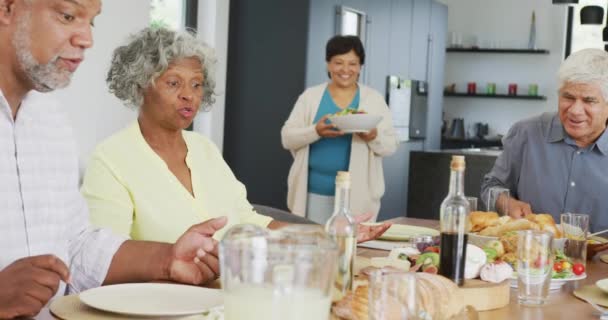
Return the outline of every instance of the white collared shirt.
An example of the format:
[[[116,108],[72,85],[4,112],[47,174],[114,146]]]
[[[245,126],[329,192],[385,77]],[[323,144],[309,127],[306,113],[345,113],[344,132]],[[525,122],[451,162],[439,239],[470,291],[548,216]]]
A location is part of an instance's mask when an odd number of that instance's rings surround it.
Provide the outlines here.
[[[101,285],[106,276],[113,255],[125,239],[102,229],[90,226],[87,206],[78,189],[78,161],[76,145],[67,119],[56,103],[47,95],[31,91],[23,101],[14,122],[10,108],[0,89],[0,270],[4,268],[16,260],[25,257],[46,254],[53,254],[60,258],[70,267],[72,282],[67,291],[63,281],[56,295],[62,295],[68,292],[76,292]]]

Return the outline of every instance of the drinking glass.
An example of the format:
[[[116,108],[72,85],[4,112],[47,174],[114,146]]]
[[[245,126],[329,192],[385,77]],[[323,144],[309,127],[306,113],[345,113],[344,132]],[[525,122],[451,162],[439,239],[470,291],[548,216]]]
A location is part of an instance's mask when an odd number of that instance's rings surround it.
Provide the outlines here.
[[[462,48],[463,46],[463,34],[459,32],[453,31],[452,30],[449,34],[449,37],[450,41],[449,46],[453,48]]]
[[[273,232],[258,226],[244,224],[234,226],[226,232],[219,246],[222,288],[224,292],[224,311],[226,320],[293,320],[328,319],[331,305],[331,290],[337,266],[337,247],[320,226],[292,225]]]
[[[552,253],[552,244],[553,234],[549,232],[530,230],[525,231],[519,231],[518,236],[517,264],[518,286],[518,302],[523,305],[534,306],[539,306],[545,304],[547,300],[552,273],[553,262]]]
[[[508,215],[509,210],[508,205],[510,194],[509,189],[501,187],[492,187],[489,189],[488,196],[487,207],[489,212],[496,212],[500,215]]]
[[[580,263],[586,268],[587,240],[587,236],[589,229],[589,215],[585,214],[571,213],[565,213],[560,216],[562,229],[566,240],[564,247],[564,254],[571,259],[573,264]]]
[[[470,212],[477,211],[478,207],[478,198],[476,197],[468,197],[467,195],[466,199],[468,200],[470,208]]]
[[[379,270],[372,272],[370,276],[369,295],[369,320],[405,320],[420,319],[417,301],[416,280],[415,274],[410,272]]]

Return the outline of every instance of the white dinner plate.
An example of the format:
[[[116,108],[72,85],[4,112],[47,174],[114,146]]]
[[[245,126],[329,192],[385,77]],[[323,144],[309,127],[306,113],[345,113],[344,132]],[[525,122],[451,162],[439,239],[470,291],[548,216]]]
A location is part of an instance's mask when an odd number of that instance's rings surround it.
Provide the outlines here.
[[[390,228],[383,234],[378,238],[383,240],[398,241],[408,241],[412,238],[418,235],[424,235],[439,236],[439,231],[429,228],[410,225],[392,224]],[[369,225],[378,225],[382,223],[363,223]]]
[[[583,273],[582,275],[576,276],[570,278],[562,279],[551,279],[549,290],[556,290],[561,288],[566,282],[570,281],[574,281],[581,280],[587,278],[587,274]],[[518,282],[517,275],[514,271],[512,278],[511,279],[511,287],[513,288],[517,288],[518,286]]]
[[[608,278],[604,279],[602,279],[597,281],[596,284],[596,286],[600,288],[601,290],[607,294],[608,294]]]
[[[132,284],[124,284],[104,286],[87,290],[79,294],[80,301],[93,308],[105,311],[134,316],[181,316],[202,313],[223,304],[222,290],[175,284],[145,283],[134,283]]]

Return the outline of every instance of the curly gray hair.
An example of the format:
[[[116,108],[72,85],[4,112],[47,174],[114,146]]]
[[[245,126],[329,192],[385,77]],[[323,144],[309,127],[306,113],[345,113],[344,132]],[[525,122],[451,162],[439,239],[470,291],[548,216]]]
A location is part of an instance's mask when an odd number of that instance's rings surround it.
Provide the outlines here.
[[[213,50],[195,38],[194,34],[189,32],[179,32],[161,28],[146,28],[130,37],[128,44],[119,47],[114,51],[110,69],[106,79],[110,92],[120,99],[128,106],[136,108],[141,106],[143,102],[143,90],[150,85],[154,86],[155,80],[167,70],[171,62],[183,58],[198,58],[202,66],[203,78],[203,95],[200,108],[207,111],[215,101],[215,83],[214,72],[216,60]]]
[[[574,83],[595,83],[600,86],[604,99],[608,101],[608,53],[600,49],[587,48],[576,52],[570,55],[561,65],[558,72],[559,88],[561,89],[567,82]]]

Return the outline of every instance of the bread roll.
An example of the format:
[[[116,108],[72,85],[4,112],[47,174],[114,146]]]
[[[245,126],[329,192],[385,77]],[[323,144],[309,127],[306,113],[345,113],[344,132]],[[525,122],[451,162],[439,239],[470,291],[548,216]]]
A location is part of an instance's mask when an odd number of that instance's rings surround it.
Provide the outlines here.
[[[350,320],[368,320],[368,305],[369,287],[367,283],[357,286],[353,292],[349,292],[346,296],[332,307],[332,313],[341,319]]]
[[[474,211],[470,213],[469,217],[471,228],[471,232],[477,232],[486,228],[490,226],[496,225],[498,221],[498,214],[495,212]]]
[[[495,226],[487,227],[479,232],[479,235],[486,236],[494,237],[498,237],[500,232],[501,232],[502,226],[503,225],[497,225]]]
[[[537,214],[527,215],[526,218],[527,219],[534,222],[540,226],[540,230],[552,232],[555,238],[561,238],[562,234],[561,230],[557,227],[555,222],[553,218],[550,214],[543,213],[541,214]]]

